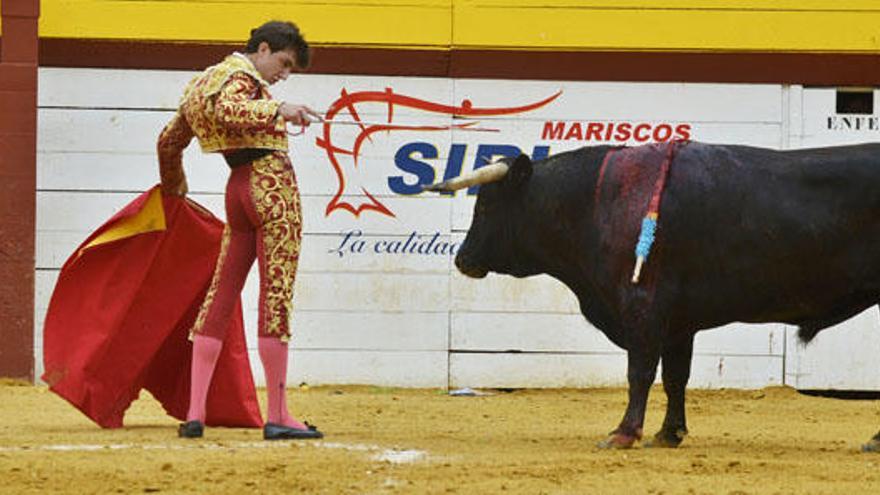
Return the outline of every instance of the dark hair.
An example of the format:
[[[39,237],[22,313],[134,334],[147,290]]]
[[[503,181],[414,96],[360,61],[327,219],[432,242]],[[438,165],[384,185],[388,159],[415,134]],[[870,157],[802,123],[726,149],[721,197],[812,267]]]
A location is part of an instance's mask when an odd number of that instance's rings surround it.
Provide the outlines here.
[[[289,49],[294,49],[296,56],[296,64],[299,69],[306,69],[310,63],[310,51],[309,46],[299,29],[294,23],[281,21],[269,21],[251,31],[246,47],[246,53],[253,53],[257,52],[261,43],[266,42],[272,52]]]

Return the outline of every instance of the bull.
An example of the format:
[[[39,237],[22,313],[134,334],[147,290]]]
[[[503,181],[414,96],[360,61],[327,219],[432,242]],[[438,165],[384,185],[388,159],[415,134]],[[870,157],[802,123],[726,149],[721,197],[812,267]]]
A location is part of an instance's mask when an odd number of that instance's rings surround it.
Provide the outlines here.
[[[646,446],[677,447],[687,434],[685,392],[690,373],[695,332],[734,322],[779,322],[797,326],[800,340],[808,342],[821,330],[845,320],[880,302],[880,144],[873,144],[781,151],[753,147],[692,142],[678,144],[669,157],[652,251],[637,280],[633,276],[635,249],[644,215],[661,173],[661,144],[621,149],[598,145],[561,153],[533,163],[527,155],[499,159],[466,175],[424,188],[433,191],[450,191],[480,184],[471,225],[454,261],[457,269],[466,276],[482,279],[489,271],[521,278],[545,273],[563,282],[576,296],[584,317],[627,353],[628,404],[620,424],[599,445],[606,448],[629,448],[642,438],[647,398],[660,362],[667,405],[663,425]],[[862,447],[867,451],[880,451],[880,432]]]

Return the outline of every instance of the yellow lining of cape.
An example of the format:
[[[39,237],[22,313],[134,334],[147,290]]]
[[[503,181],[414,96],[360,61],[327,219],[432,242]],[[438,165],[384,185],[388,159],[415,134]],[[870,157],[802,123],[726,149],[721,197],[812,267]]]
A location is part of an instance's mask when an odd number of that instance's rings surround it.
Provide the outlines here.
[[[121,220],[109,228],[80,249],[79,254],[92,247],[141,234],[156,231],[165,231],[166,225],[160,188],[154,188],[140,211],[134,215]]]

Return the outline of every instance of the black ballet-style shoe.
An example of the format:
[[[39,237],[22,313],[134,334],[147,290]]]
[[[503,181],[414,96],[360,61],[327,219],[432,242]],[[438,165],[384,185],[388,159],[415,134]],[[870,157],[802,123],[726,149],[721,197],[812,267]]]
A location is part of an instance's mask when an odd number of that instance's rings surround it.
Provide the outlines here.
[[[178,430],[178,436],[182,438],[199,438],[203,437],[204,427],[203,423],[197,420],[193,420],[185,423],[180,424]]]
[[[266,440],[304,439],[318,439],[323,438],[323,433],[318,430],[316,426],[306,423],[306,429],[300,429],[286,426],[274,423],[265,423],[263,430],[263,438]]]

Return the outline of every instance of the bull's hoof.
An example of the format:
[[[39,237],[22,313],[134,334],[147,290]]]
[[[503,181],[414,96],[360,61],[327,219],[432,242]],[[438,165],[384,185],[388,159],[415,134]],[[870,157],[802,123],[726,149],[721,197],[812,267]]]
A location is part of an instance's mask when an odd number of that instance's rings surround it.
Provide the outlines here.
[[[880,452],[880,432],[878,432],[868,443],[864,444],[861,448],[862,452]]]
[[[681,428],[674,431],[660,430],[653,438],[644,443],[645,448],[677,448],[685,438],[688,433],[686,429]]]
[[[639,438],[636,436],[627,435],[619,433],[612,433],[604,440],[598,442],[597,447],[603,449],[630,449]]]
[[[880,439],[874,438],[867,443],[862,445],[861,450],[863,452],[871,452],[880,453]]]

